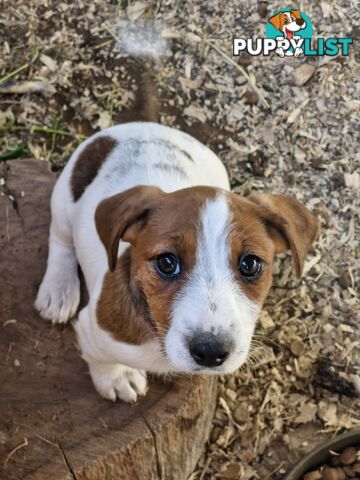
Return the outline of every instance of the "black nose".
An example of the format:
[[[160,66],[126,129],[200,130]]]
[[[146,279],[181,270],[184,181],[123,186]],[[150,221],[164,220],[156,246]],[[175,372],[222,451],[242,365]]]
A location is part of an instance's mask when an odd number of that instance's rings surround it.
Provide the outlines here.
[[[198,335],[193,338],[190,343],[190,352],[196,363],[202,366],[212,367],[219,366],[224,363],[224,362],[229,355],[229,350],[228,343],[223,338],[210,334],[205,334],[201,335]]]
[[[296,22],[297,25],[302,26],[304,24],[304,20],[302,19],[297,19]]]

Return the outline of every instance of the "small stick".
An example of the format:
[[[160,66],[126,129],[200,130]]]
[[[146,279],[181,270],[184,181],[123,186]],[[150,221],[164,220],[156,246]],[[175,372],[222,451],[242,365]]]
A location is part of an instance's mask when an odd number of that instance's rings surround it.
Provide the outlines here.
[[[285,462],[283,460],[279,465],[264,478],[264,480],[269,480],[275,473],[281,469]]]
[[[121,41],[119,37],[107,27],[106,26],[104,27],[107,32],[111,35],[114,40],[120,44],[121,44]]]
[[[30,62],[27,63],[19,67],[13,71],[4,76],[5,77],[0,78],[0,84],[4,83],[5,82],[11,78],[15,76],[27,68],[34,62],[38,55],[38,53],[36,53]]]
[[[83,135],[74,134],[70,132],[62,130],[59,130],[47,127],[34,125],[30,127],[32,131],[36,131],[49,134],[61,135],[75,138],[79,140],[85,140],[87,137]]]
[[[237,63],[230,57],[221,49],[208,40],[205,40],[205,43],[218,52],[227,62],[228,63],[238,69],[246,79],[247,79],[251,86],[258,95],[262,103],[265,108],[270,108],[269,104],[260,90],[254,83],[246,71],[242,66]]]
[[[28,446],[28,442],[27,438],[24,438],[24,442],[19,445],[12,450],[8,455],[5,460],[4,465],[4,467],[6,467],[8,462],[10,459],[16,452],[17,451],[22,448]]]
[[[29,67],[30,64],[28,63],[19,67],[13,71],[6,75],[0,79],[0,84],[1,84],[20,73],[22,71]]]
[[[208,457],[208,458],[204,467],[199,478],[199,480],[203,480],[208,469],[212,460],[212,457]]]
[[[40,435],[36,435],[36,437],[45,442],[46,443],[47,443],[57,448],[58,448],[58,444],[55,443],[51,441]]]

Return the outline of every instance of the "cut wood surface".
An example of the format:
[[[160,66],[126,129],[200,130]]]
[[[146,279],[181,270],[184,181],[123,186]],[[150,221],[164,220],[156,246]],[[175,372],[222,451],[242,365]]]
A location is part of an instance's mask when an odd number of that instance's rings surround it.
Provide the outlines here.
[[[0,165],[0,178],[4,179],[0,200],[0,455],[0,479],[5,480],[34,479],[38,480],[165,479],[186,479],[196,465],[210,430],[216,395],[216,381],[214,377],[203,378],[197,377],[172,379],[165,381],[152,377],[148,394],[134,406],[119,402],[114,403],[101,399],[94,389],[85,363],[80,357],[71,325],[53,326],[41,319],[33,307],[35,295],[45,269],[47,252],[47,239],[49,224],[49,198],[56,176],[48,170],[48,163],[30,160],[19,160]]]

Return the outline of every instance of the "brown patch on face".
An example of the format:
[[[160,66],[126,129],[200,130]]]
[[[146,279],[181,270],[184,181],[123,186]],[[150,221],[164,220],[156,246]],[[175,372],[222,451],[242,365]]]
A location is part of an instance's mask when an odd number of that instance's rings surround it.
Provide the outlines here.
[[[98,222],[103,223],[105,218],[111,219],[108,229],[113,231],[110,240],[104,237],[103,242],[108,251],[114,251],[113,243],[117,242],[119,236],[132,244],[128,252],[128,268],[124,262],[124,255],[115,264],[111,254],[109,266],[114,266],[114,272],[106,274],[103,288],[98,305],[98,322],[101,327],[110,332],[116,340],[139,344],[154,335],[162,340],[166,334],[170,323],[173,302],[184,286],[187,276],[193,269],[196,258],[196,240],[201,210],[206,201],[216,196],[217,189],[209,187],[194,187],[167,194],[151,187],[142,186],[112,197],[101,204],[101,215],[96,217]],[[171,279],[164,278],[155,270],[156,256],[164,253],[172,253],[180,259],[181,273],[178,277]],[[132,214],[124,227],[123,207]],[[153,328],[146,331],[146,325],[153,321]],[[140,297],[140,308],[135,308],[134,302],[139,304]],[[116,203],[119,207],[115,216]],[[122,231],[117,236],[116,231]],[[124,291],[124,284],[128,286]]]
[[[272,267],[275,250],[274,245],[264,225],[259,216],[258,208],[246,199],[230,194],[230,202],[233,219],[233,225],[230,234],[231,256],[231,263],[235,273],[235,277],[239,281],[241,289],[250,300],[260,305],[262,305],[270,288],[272,280]],[[246,254],[250,254],[255,255],[263,260],[265,265],[261,274],[256,280],[248,280],[241,276],[238,268],[239,258]]]
[[[97,320],[100,327],[109,332],[115,340],[138,345],[151,338],[152,334],[151,330],[152,326],[148,313],[148,309],[146,301],[140,289],[136,289],[131,284],[131,272],[132,266],[131,253],[131,249],[128,249],[119,260],[113,273],[107,272],[105,276],[102,290],[97,305]]]
[[[101,166],[117,144],[116,140],[108,136],[101,136],[96,139],[85,147],[78,157],[74,166],[71,179],[71,188],[74,200],[75,202],[81,197],[85,190],[95,178]]]
[[[296,274],[300,277],[306,256],[319,231],[319,221],[299,202],[291,197],[283,195],[253,195],[247,199],[230,194],[230,202],[233,215],[233,227],[230,233],[230,237],[232,256],[231,262],[241,284],[241,288],[250,299],[261,305],[264,301],[272,282],[272,265],[274,256],[278,253],[291,249]],[[255,255],[264,261],[265,266],[260,276],[253,280],[247,280],[241,276],[237,269],[239,258],[246,253]]]

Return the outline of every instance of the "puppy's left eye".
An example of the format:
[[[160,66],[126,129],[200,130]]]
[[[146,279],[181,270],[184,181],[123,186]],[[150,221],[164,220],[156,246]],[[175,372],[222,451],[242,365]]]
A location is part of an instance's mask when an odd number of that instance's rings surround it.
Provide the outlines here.
[[[248,280],[253,280],[257,278],[261,273],[263,269],[264,265],[263,260],[256,256],[251,254],[247,254],[240,257],[239,262],[238,269],[239,267],[240,274]]]
[[[157,256],[155,262],[156,269],[161,276],[165,277],[170,278],[174,277],[179,274],[181,269],[180,266],[180,261],[177,256],[171,253],[165,253]]]

